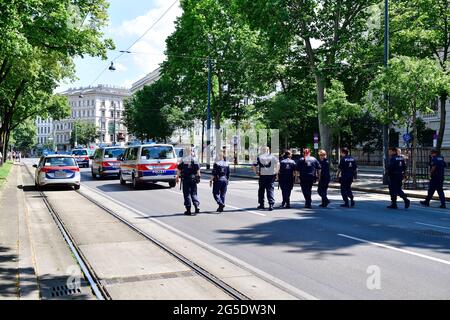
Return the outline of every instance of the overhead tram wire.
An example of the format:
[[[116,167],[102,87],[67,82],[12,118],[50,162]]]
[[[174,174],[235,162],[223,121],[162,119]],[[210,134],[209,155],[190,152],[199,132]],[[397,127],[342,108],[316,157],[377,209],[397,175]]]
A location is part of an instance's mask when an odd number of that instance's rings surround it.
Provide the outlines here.
[[[119,55],[118,55],[113,59],[111,61],[111,65],[102,70],[98,76],[93,80],[89,86],[90,87],[95,84],[106,71],[113,67],[114,62],[116,61],[125,54],[127,53],[131,53],[130,49],[137,43],[141,40],[164,18],[167,14],[179,1],[180,0],[175,0],[163,13],[142,35],[136,40],[125,50],[121,50]]]

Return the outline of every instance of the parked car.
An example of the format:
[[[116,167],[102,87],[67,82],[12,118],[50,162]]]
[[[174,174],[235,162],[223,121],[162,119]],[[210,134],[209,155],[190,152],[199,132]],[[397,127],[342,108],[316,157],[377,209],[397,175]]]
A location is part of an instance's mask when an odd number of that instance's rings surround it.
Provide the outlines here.
[[[89,168],[90,164],[89,150],[87,149],[75,149],[73,150],[72,151],[72,155],[75,156],[76,161],[80,167],[84,167]]]
[[[167,182],[171,188],[175,188],[176,184],[177,166],[178,166],[176,154],[172,145],[160,144],[151,144],[153,145],[132,146],[127,148],[123,157],[120,158],[121,162],[120,169],[120,183],[124,185],[128,182],[132,183],[133,188],[138,188],[140,184],[145,183]]]
[[[35,185],[38,189],[45,186],[60,185],[73,186],[75,190],[79,190],[81,181],[79,165],[78,166],[74,157],[66,155],[51,155],[47,156],[41,157],[39,163],[34,165],[35,169]]]
[[[95,179],[99,177],[114,176],[119,177],[120,167],[120,162],[118,159],[124,155],[126,148],[122,147],[105,147],[97,149],[92,157],[92,164],[91,168],[92,176]]]

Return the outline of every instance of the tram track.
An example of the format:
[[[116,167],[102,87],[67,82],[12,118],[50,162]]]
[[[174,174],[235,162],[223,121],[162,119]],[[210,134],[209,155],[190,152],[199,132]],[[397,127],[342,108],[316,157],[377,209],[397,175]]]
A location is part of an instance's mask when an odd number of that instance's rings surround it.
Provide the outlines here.
[[[248,297],[237,290],[198,265],[194,262],[166,245],[138,227],[128,221],[112,210],[111,210],[78,189],[76,193],[91,203],[116,219],[133,231],[141,236],[189,268],[198,275],[222,291],[231,298],[238,301],[243,300],[250,300]],[[69,229],[65,224],[58,211],[52,204],[43,190],[36,190],[39,194],[67,244],[80,267],[94,294],[98,300],[113,300],[107,289],[103,284],[102,279],[97,275],[86,257],[84,256],[82,251],[72,236]],[[29,174],[34,178],[28,166],[25,166]]]

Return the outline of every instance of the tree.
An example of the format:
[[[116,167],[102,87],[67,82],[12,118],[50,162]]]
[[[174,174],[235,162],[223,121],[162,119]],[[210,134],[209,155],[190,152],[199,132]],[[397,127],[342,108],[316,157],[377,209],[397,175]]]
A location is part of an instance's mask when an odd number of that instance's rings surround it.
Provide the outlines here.
[[[80,145],[86,146],[86,147],[100,137],[100,133],[99,133],[95,124],[90,122],[77,121],[73,123],[73,129],[71,133],[71,137],[70,142],[73,147]]]
[[[429,59],[421,59],[402,56],[391,60],[388,69],[379,74],[372,84],[374,98],[379,107],[377,111],[385,123],[392,124],[399,124],[403,125],[408,124],[413,128],[413,137],[418,137],[417,118],[418,113],[424,113],[431,112],[431,101],[435,100],[442,90],[450,90],[450,80],[448,75],[444,74],[436,61]],[[412,147],[414,152],[418,145],[418,139],[413,139]],[[387,94],[391,103],[387,104],[382,94]],[[413,173],[416,169],[416,160],[413,152]],[[414,183],[416,183],[416,179],[414,175]]]
[[[5,152],[9,142],[11,132],[27,119],[41,116],[45,118],[49,116],[56,120],[68,116],[69,106],[66,97],[53,96],[53,92],[64,78],[74,78],[74,69],[73,58],[86,55],[99,56],[106,59],[106,51],[113,48],[112,40],[104,40],[101,29],[107,24],[107,10],[108,4],[106,0],[90,1],[56,0],[39,0],[27,1],[12,0],[0,3],[0,77],[0,144]]]
[[[332,80],[330,89],[326,89],[325,100],[321,110],[323,123],[330,127],[333,135],[337,137],[337,146],[339,151],[341,144],[341,137],[343,133],[351,134],[352,127],[348,124],[348,119],[355,116],[362,111],[360,106],[358,104],[350,103],[347,98],[347,94],[345,93],[344,86],[339,80]]]
[[[316,95],[318,110],[320,131],[323,149],[330,150],[330,129],[324,122],[322,108],[325,98],[325,89],[330,85],[330,81],[343,66],[341,65],[361,43],[368,28],[367,23],[371,13],[368,9],[380,1],[374,0],[331,0],[306,1],[294,0],[235,0],[235,5],[241,9],[246,14],[248,23],[260,30],[267,36],[274,49],[283,48],[287,50],[295,50],[298,58],[310,71],[316,85]]]
[[[165,141],[171,136],[182,116],[182,112],[176,106],[173,102],[175,97],[171,82],[167,77],[162,77],[161,79],[137,92],[130,98],[125,101],[125,112],[124,123],[127,127],[129,131],[142,140],[160,140]]]
[[[436,59],[439,63],[440,67],[444,73],[449,74],[450,42],[450,0],[399,0],[393,2],[392,9],[393,13],[392,26],[393,30],[392,39],[393,51],[398,54],[423,58],[429,58]],[[446,126],[446,103],[449,96],[447,90],[442,89],[439,93],[440,106],[440,127],[438,133],[438,141],[437,148],[441,149]]]
[[[26,153],[30,152],[33,147],[36,143],[36,127],[33,121],[27,120],[14,129],[12,133],[12,141],[16,150],[20,151],[26,154]]]

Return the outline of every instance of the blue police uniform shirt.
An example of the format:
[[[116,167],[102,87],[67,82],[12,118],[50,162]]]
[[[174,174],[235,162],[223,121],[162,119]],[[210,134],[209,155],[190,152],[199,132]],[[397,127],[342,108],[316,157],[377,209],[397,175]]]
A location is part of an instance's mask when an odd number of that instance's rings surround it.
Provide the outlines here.
[[[340,171],[341,169],[341,176],[347,178],[353,178],[355,175],[357,169],[357,165],[355,159],[350,156],[346,156],[341,159],[339,166]]]
[[[405,160],[403,156],[398,156],[396,155],[391,157],[388,168],[389,175],[402,175],[406,172],[407,168]]]
[[[229,180],[230,174],[230,167],[228,161],[224,160],[220,160],[222,161],[216,161],[214,164],[212,172],[212,175],[218,179],[223,178],[221,179],[225,178],[228,180]]]
[[[283,159],[280,163],[280,168],[279,175],[283,177],[283,178],[292,177],[296,169],[296,162],[293,160],[289,158],[285,158],[287,159]]]
[[[447,165],[443,157],[441,156],[436,156],[431,158],[430,167],[436,167],[433,177],[439,178],[443,178],[445,174],[445,169],[447,166]]]
[[[331,179],[330,172],[330,167],[329,160],[326,158],[322,159],[324,160],[318,160],[321,168],[321,178],[326,180],[330,180]]]
[[[320,163],[319,162],[316,158],[309,156],[307,157],[302,157],[297,164],[298,170],[300,173],[300,177],[308,177],[315,178],[317,175],[317,171],[321,169]]]
[[[185,178],[191,178],[196,175],[200,170],[200,166],[198,161],[195,157],[189,156],[184,158],[183,158],[182,162],[178,165],[178,168],[181,172],[182,177]]]

